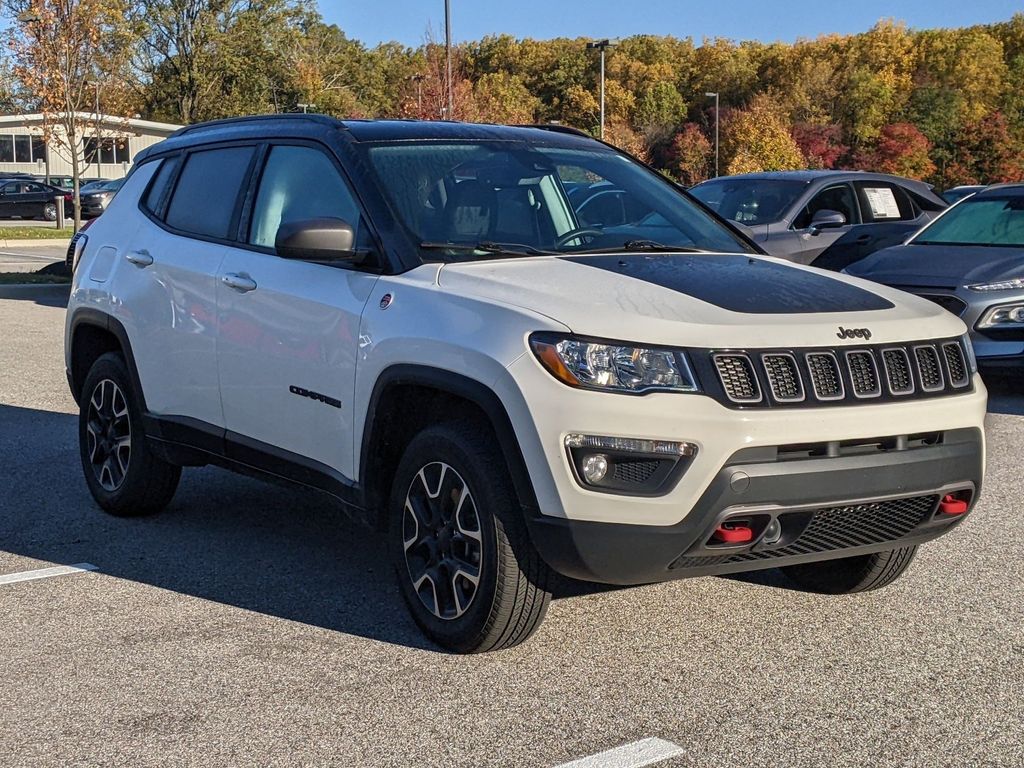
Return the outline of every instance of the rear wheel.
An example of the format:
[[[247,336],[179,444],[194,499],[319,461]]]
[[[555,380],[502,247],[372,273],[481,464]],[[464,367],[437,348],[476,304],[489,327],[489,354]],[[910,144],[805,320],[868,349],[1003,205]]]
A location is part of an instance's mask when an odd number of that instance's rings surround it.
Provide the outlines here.
[[[400,588],[412,616],[427,636],[451,652],[472,653],[508,648],[526,640],[542,622],[550,600],[548,569],[531,544],[503,457],[479,424],[454,423],[427,428],[410,442],[396,472],[389,509],[389,544]]]
[[[877,589],[887,586],[901,576],[909,567],[917,552],[917,545],[884,552],[847,558],[787,566],[781,569],[796,585],[808,591],[830,594],[849,594]]]
[[[154,513],[165,507],[174,495],[182,468],[163,461],[149,450],[143,430],[141,405],[123,359],[117,353],[107,353],[98,358],[87,375],[80,398],[79,432],[80,454],[86,480],[93,497],[104,510],[117,516],[133,516]]]
[[[54,222],[57,218],[57,207],[55,203],[52,202],[44,204],[43,208],[43,218],[47,221]]]

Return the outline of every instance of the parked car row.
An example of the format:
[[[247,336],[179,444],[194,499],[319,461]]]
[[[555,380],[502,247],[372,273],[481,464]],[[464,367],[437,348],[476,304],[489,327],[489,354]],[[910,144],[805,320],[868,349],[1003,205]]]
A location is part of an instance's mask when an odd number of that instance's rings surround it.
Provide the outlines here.
[[[934,301],[963,319],[971,330],[973,346],[979,361],[989,368],[1019,368],[1024,361],[1024,183],[992,186],[970,194],[903,243],[880,250],[846,268],[845,272],[914,293]]]
[[[70,215],[74,196],[68,187],[52,183],[47,183],[42,179],[47,178],[56,181],[63,181],[66,177],[38,177],[27,174],[2,174],[0,178],[0,218],[43,219],[54,222],[57,218],[57,205],[55,198],[63,196],[66,214]],[[92,218],[103,213],[113,196],[123,183],[123,179],[114,180],[98,179],[83,179],[80,188],[81,214],[83,218]]]

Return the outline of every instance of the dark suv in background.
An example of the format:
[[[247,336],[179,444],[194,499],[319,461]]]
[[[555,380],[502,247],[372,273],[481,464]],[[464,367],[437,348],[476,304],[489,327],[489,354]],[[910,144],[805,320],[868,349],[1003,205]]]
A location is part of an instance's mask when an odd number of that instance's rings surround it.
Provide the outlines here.
[[[800,263],[838,270],[881,248],[900,243],[948,206],[926,183],[889,175],[850,171],[797,171],[756,173],[716,178],[695,186],[689,192],[727,220],[741,225],[746,233],[769,254]]]

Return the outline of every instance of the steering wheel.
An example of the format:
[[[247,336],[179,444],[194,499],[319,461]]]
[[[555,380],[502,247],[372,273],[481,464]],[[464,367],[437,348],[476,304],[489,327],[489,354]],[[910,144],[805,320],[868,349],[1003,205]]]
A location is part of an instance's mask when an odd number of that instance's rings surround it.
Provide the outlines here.
[[[590,227],[579,227],[571,230],[558,237],[555,242],[555,247],[560,247],[564,246],[574,239],[587,237],[593,239],[604,234],[602,230]]]

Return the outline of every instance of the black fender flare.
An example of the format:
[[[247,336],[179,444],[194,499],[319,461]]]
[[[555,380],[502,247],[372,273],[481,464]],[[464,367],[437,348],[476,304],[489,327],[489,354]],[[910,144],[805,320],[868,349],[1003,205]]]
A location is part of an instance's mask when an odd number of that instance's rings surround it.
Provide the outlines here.
[[[89,307],[76,308],[71,318],[68,342],[72,346],[69,350],[69,359],[73,361],[74,357],[73,345],[77,330],[84,325],[92,326],[105,330],[117,339],[125,359],[133,384],[139,397],[143,412],[147,412],[145,397],[128,334],[122,323],[108,313]],[[73,367],[69,367],[68,373],[69,385],[77,404],[82,381],[75,380]]]
[[[368,403],[367,416],[362,433],[360,460],[360,488],[368,488],[371,449],[374,444],[378,405],[389,388],[398,385],[416,385],[431,388],[469,401],[480,408],[490,422],[507,465],[521,505],[528,518],[538,512],[538,502],[519,442],[507,411],[500,398],[491,388],[477,380],[448,370],[418,364],[395,364],[383,370],[376,381]]]

